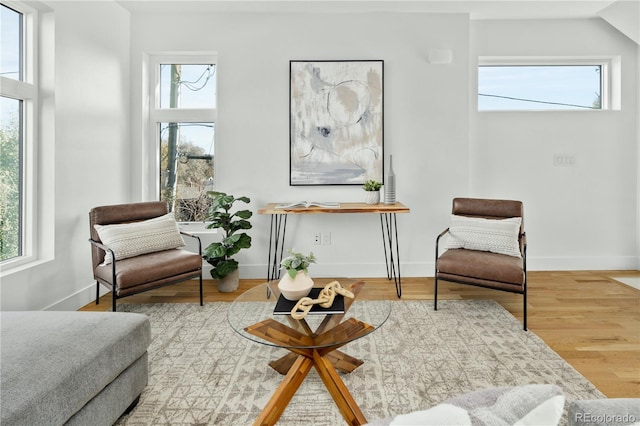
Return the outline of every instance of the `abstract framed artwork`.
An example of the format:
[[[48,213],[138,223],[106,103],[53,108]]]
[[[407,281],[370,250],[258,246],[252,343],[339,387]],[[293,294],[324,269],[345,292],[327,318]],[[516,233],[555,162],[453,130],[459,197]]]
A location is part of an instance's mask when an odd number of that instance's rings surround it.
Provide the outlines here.
[[[290,185],[360,185],[369,178],[383,182],[384,135],[383,60],[330,61],[326,60],[290,60]]]

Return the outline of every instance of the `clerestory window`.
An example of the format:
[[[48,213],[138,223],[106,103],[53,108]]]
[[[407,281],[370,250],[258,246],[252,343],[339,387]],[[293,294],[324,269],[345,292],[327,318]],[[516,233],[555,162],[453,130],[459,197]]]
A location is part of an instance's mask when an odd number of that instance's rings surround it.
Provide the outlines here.
[[[498,59],[480,58],[478,70],[478,111],[503,110],[594,110],[611,109],[616,100],[611,88],[612,59],[537,58],[504,58]]]

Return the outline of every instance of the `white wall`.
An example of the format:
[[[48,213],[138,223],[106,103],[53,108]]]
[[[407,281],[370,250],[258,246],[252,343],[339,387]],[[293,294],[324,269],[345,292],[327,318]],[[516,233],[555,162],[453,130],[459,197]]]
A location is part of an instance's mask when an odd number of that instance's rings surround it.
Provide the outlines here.
[[[144,95],[138,83],[142,80],[141,60],[145,54],[163,51],[212,51],[218,53],[218,116],[215,155],[217,189],[237,195],[247,195],[252,199],[251,208],[255,211],[266,203],[308,199],[334,201],[364,201],[364,194],[359,186],[289,187],[289,61],[293,59],[384,59],[385,155],[393,154],[398,184],[397,199],[411,207],[411,214],[398,216],[400,251],[404,275],[431,275],[434,237],[445,226],[452,196],[466,192],[468,179],[469,19],[465,14],[262,14],[138,15],[132,15],[132,112],[133,186],[134,198],[150,198],[155,195],[139,185],[145,172],[142,151],[144,127],[135,113],[142,110]],[[321,215],[289,218],[286,247],[315,253],[319,260],[312,270],[315,275],[350,276],[384,276],[385,271],[379,215]],[[241,277],[266,277],[266,270],[269,217],[253,216],[253,247],[240,253]],[[453,52],[453,63],[446,65],[429,65],[426,60],[428,48],[450,48]],[[315,246],[311,244],[311,234],[316,231],[332,232],[332,245]]]
[[[638,268],[638,117],[638,65],[636,44],[600,19],[573,21],[475,21],[472,26],[473,56],[601,56],[620,55],[622,63],[622,107],[619,111],[477,112],[474,104],[471,108],[471,169],[470,192],[475,195],[491,197],[511,197],[524,200],[529,248],[529,269],[634,269]],[[554,154],[575,156],[575,167],[554,167]]]
[[[109,2],[56,2],[47,3],[53,11],[47,15],[47,20],[53,20],[55,27],[50,34],[55,40],[48,40],[48,46],[54,45],[53,51],[43,52],[45,56],[55,55],[54,64],[55,91],[46,95],[47,104],[55,104],[54,119],[56,124],[42,130],[42,140],[55,145],[55,155],[41,160],[54,163],[54,185],[49,184],[56,197],[46,214],[54,216],[54,230],[45,230],[55,237],[54,259],[34,267],[3,275],[0,288],[2,310],[36,310],[51,307],[58,309],[76,309],[87,302],[94,292],[85,290],[92,280],[90,258],[88,212],[92,206],[127,200],[129,196],[129,173],[123,162],[129,155],[129,13],[116,4]]]

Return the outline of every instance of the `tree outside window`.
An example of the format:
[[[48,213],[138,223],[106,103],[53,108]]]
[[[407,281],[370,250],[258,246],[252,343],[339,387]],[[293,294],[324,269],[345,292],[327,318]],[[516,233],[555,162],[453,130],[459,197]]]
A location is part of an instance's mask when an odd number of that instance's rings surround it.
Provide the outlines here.
[[[155,108],[153,114],[157,128],[156,132],[159,149],[159,177],[160,199],[169,202],[177,220],[185,222],[204,220],[210,203],[207,191],[213,190],[214,178],[214,155],[216,104],[216,65],[209,63],[192,63],[199,58],[189,57],[190,63],[165,62],[159,59],[157,72]]]

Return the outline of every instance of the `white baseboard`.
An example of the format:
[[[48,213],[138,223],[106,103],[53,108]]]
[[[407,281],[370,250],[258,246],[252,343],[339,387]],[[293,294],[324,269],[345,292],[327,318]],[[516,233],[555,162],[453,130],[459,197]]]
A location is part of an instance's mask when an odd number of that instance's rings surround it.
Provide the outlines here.
[[[640,258],[632,256],[609,256],[605,257],[539,257],[535,258],[527,257],[527,269],[531,271],[563,271],[586,270],[636,270],[640,269]]]
[[[95,281],[63,299],[52,304],[44,308],[45,311],[75,311],[91,302],[96,300],[95,299],[96,284]],[[102,296],[108,292],[105,286],[100,286],[100,296]]]
[[[589,257],[537,258],[529,256],[527,260],[527,271],[566,271],[589,270],[640,270],[640,259],[632,256],[608,257]],[[356,264],[348,263],[342,264],[314,264],[309,269],[310,275],[320,277],[387,277],[387,271],[384,263]],[[409,263],[401,262],[401,277],[433,277],[435,272],[435,265],[433,260],[428,262],[413,262]],[[267,278],[267,265],[246,265],[240,264],[240,277],[247,279]],[[210,278],[209,271],[203,277]]]

